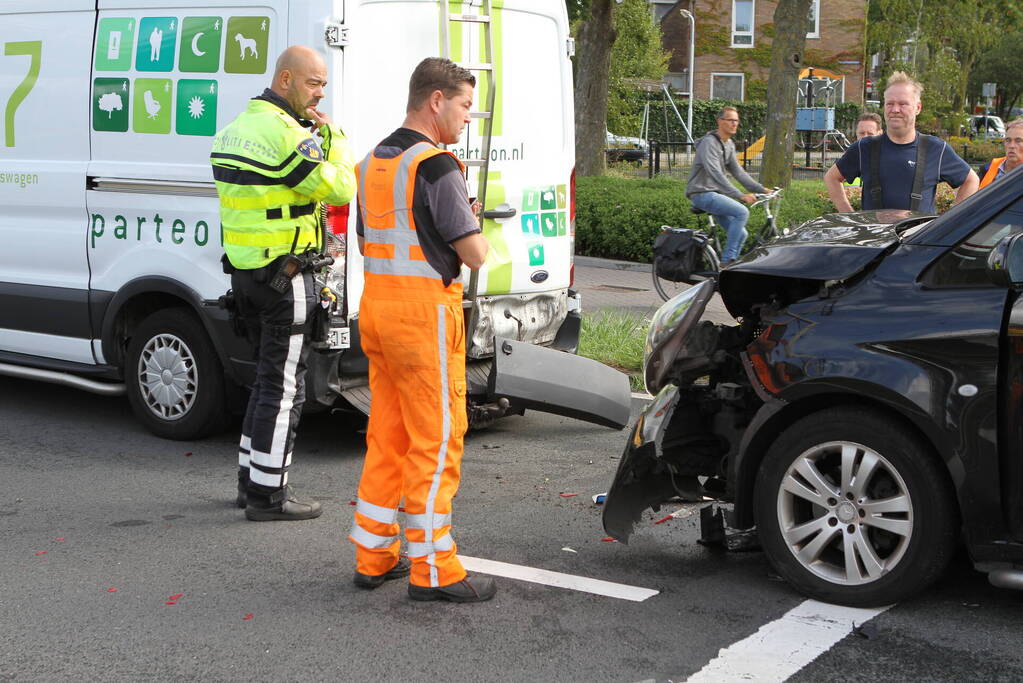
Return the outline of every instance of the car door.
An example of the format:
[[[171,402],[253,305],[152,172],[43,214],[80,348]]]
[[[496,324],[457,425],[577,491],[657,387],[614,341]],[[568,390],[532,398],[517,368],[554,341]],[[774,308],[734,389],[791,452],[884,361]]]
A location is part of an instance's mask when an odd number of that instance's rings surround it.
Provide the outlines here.
[[[974,499],[982,506],[999,498],[1007,529],[1015,539],[1023,541],[1023,420],[1019,419],[1023,411],[1023,299],[1018,291],[1009,291],[992,283],[987,274],[987,258],[996,243],[1007,235],[1023,231],[1023,197],[1018,197],[934,262],[922,278],[923,285],[943,290],[950,299],[967,294],[978,312],[991,308],[984,303],[996,304],[1000,301],[1005,312],[999,332],[997,357],[989,360],[996,369],[993,387],[978,386],[974,383],[960,384],[959,391],[964,406],[961,425],[964,440],[979,434],[983,441],[996,444],[992,458],[978,457],[971,465],[970,481]],[[989,524],[978,534],[994,541],[1000,534],[999,524]],[[989,392],[995,401],[974,400],[981,392]]]

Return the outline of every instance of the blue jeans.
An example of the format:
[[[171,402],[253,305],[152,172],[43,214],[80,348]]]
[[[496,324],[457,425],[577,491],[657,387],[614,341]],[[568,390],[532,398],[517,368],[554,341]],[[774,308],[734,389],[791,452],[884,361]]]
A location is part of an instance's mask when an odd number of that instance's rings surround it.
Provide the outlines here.
[[[726,232],[727,242],[721,257],[722,262],[735,260],[748,234],[745,229],[749,216],[749,210],[741,203],[722,194],[711,192],[696,193],[689,198],[693,206],[714,216]]]

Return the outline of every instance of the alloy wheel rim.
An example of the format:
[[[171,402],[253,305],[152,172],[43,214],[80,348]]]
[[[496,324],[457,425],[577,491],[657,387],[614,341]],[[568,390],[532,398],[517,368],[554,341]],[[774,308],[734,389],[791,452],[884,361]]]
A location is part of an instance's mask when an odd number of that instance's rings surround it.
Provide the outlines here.
[[[198,381],[198,370],[194,356],[188,346],[178,337],[171,334],[159,334],[150,339],[143,348],[138,363],[138,382],[143,400],[150,411],[159,418],[165,420],[177,420],[186,415],[194,404],[197,395]]]
[[[904,556],[912,537],[914,514],[912,500],[904,480],[892,463],[875,451],[861,444],[845,441],[833,441],[814,446],[798,456],[787,469],[778,490],[777,515],[783,541],[801,566],[824,580],[841,585],[864,585],[878,580],[893,570]]]

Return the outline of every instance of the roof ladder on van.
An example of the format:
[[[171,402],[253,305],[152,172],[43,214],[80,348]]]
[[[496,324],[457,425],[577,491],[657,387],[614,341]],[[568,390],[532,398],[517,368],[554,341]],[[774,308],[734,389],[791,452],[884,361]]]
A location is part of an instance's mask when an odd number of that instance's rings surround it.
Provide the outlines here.
[[[478,168],[478,187],[476,198],[485,209],[491,145],[494,109],[496,98],[496,78],[491,27],[492,0],[480,0],[480,14],[452,13],[450,0],[440,0],[441,10],[441,34],[442,56],[451,59],[451,33],[462,30],[464,24],[481,24],[483,36],[479,58],[483,59],[485,54],[486,62],[460,62],[459,66],[478,73],[477,81],[486,76],[486,98],[485,109],[471,113],[471,118],[483,120],[483,136],[480,159],[465,159],[466,166]],[[472,270],[470,277],[467,298],[471,306],[470,315],[466,330],[466,353],[470,352],[479,309],[476,304],[478,285],[478,271]],[[481,230],[484,222],[482,209],[479,218]]]

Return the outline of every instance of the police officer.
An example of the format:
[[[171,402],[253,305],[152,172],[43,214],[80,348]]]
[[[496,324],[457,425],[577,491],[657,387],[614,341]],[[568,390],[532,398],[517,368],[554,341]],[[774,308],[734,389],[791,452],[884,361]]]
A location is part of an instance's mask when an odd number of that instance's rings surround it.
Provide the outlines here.
[[[377,145],[359,166],[359,245],[365,257],[365,286],[360,306],[360,338],[369,363],[369,379],[373,400],[367,432],[367,450],[350,538],[356,545],[355,585],[372,590],[388,580],[409,576],[408,596],[421,601],[479,602],[492,598],[497,590],[491,577],[469,577],[459,560],[451,531],[451,505],[459,484],[463,439],[467,426],[464,328],[461,273],[462,263],[475,270],[483,265],[489,248],[470,207],[461,162],[437,145],[457,143],[470,115],[475,77],[447,59],[429,58],[420,63],[411,76],[405,123]],[[408,560],[399,557],[398,508],[403,497]]]
[[[355,192],[354,157],[342,132],[318,106],[327,83],[327,66],[318,53],[302,45],[287,48],[278,59],[271,87],[250,101],[247,109],[215,137],[211,159],[220,202],[226,270],[230,271],[237,308],[258,351],[256,377],[243,423],[239,449],[238,506],[246,508],[246,518],[255,521],[312,519],[323,512],[318,502],[298,500],[287,486],[296,428],[304,399],[304,382],[311,316],[319,300],[310,271],[295,257],[320,251],[324,244],[317,203],[347,204]],[[320,141],[306,127],[314,127]]]

